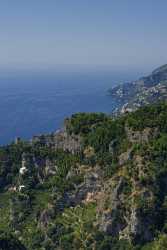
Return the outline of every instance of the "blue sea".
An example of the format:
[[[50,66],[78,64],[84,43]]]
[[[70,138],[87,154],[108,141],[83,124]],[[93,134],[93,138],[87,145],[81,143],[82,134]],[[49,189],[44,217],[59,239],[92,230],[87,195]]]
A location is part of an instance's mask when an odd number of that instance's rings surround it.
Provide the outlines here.
[[[104,112],[110,114],[115,106],[116,104],[108,94],[108,89],[113,86],[121,82],[135,79],[137,75],[136,73],[107,71],[64,72],[25,72],[9,74],[5,73],[0,76],[0,144],[7,144],[14,140],[15,137],[20,137],[24,139],[28,139],[37,134],[52,132],[56,130],[62,126],[65,117],[68,117],[72,114],[78,112]]]

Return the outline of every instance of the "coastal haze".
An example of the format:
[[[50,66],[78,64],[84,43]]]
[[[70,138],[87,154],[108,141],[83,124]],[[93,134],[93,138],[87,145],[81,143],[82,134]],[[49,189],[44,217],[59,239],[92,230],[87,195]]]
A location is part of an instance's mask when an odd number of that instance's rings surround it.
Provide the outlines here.
[[[0,250],[167,250],[167,52],[167,0],[83,0],[34,0],[6,0],[0,2],[0,149]]]
[[[138,79],[138,77],[149,74],[154,68],[167,62],[166,49],[167,40],[166,29],[166,11],[167,5],[165,1],[142,0],[138,2],[129,0],[125,1],[118,0],[92,1],[78,1],[74,0],[68,1],[36,1],[30,0],[26,2],[21,0],[11,1],[6,0],[1,2],[0,15],[0,87],[0,113],[1,117],[0,128],[0,144],[8,143],[18,136],[25,138],[31,138],[34,134],[47,133],[53,131],[62,126],[64,118],[76,112],[91,112],[96,111],[109,113],[113,110],[115,103],[107,94],[108,89],[119,83]]]
[[[120,72],[115,70],[88,71],[72,72],[64,72],[60,71],[48,72],[12,72],[5,74],[1,74],[0,81],[0,113],[2,118],[0,125],[0,144],[6,144],[12,141],[17,137],[21,137],[24,139],[30,139],[33,135],[37,135],[43,133],[49,133],[58,129],[62,126],[65,118],[76,112],[100,112],[111,113],[116,104],[108,94],[108,89],[112,86],[123,81],[136,79],[139,73],[135,72],[124,71]]]

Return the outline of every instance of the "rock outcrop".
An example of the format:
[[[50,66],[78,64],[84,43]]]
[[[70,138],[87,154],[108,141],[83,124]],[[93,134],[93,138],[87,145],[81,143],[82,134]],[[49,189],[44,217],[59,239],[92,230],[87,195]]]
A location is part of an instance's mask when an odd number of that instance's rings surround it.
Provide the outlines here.
[[[31,141],[32,144],[38,143],[55,149],[56,150],[61,150],[72,153],[72,154],[81,152],[82,146],[82,141],[80,136],[78,135],[73,135],[75,134],[70,135],[64,130],[57,131],[56,132],[49,135],[34,136]]]

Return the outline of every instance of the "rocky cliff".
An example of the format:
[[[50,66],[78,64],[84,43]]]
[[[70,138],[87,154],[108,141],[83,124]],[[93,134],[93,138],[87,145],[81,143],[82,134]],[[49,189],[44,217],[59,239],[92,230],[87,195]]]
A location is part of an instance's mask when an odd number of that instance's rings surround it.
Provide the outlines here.
[[[76,114],[66,120],[66,124],[64,129],[53,134],[34,137],[31,141],[18,140],[14,143],[0,148],[0,244],[2,238],[7,246],[14,243],[13,249],[42,250],[56,250],[77,249],[104,250],[108,249],[127,250],[152,250],[167,249],[167,128],[167,103],[161,103],[145,107],[116,119],[101,113],[86,114],[82,113]],[[6,249],[0,245],[1,249]]]

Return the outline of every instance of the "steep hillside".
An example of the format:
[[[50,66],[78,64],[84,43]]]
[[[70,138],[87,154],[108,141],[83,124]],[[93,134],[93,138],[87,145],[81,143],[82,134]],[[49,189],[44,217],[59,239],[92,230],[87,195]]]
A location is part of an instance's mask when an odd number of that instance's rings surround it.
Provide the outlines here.
[[[118,102],[117,110],[116,108],[115,112],[118,113],[124,113],[133,111],[145,105],[156,103],[158,101],[166,100],[167,98],[167,65],[164,65],[159,68],[153,71],[152,74],[146,77],[143,77],[136,81],[122,84],[115,87],[109,90],[110,95]]]
[[[1,243],[4,238],[5,244],[16,244],[12,249],[42,250],[67,250],[71,249],[110,250],[160,250],[167,249],[167,103],[161,103],[145,107],[136,111],[114,119],[102,113],[79,113],[66,120],[64,129],[54,134],[39,136],[34,137],[29,143],[18,140],[14,143],[0,148],[0,245],[0,249],[11,249]]]

